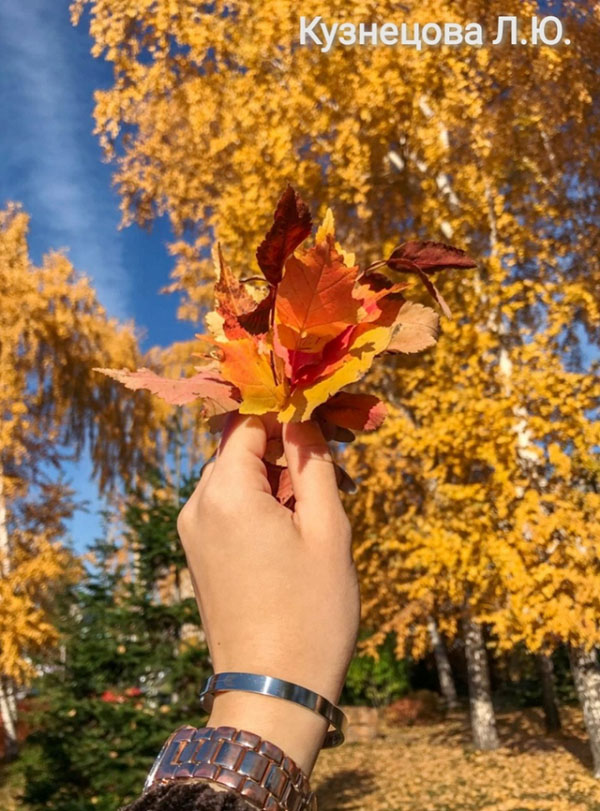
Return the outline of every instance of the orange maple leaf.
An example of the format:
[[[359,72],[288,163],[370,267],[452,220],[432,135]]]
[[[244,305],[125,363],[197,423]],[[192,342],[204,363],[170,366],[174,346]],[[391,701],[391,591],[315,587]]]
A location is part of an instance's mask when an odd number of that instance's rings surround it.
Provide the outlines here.
[[[335,249],[333,237],[328,236],[325,242],[318,244],[300,256],[291,256],[286,263],[283,279],[277,290],[275,305],[275,327],[279,344],[283,347],[294,352],[317,353],[330,341],[342,333],[348,326],[359,323],[360,302],[353,294],[359,270],[358,266],[348,268]]]

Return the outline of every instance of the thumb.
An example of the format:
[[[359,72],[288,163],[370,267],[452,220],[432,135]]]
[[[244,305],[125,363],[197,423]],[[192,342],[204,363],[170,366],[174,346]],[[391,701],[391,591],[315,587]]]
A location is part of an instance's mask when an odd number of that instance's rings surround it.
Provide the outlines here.
[[[329,448],[317,423],[310,421],[284,424],[282,432],[284,449],[295,498],[298,505],[317,507],[332,501],[339,502],[339,496],[334,465]]]

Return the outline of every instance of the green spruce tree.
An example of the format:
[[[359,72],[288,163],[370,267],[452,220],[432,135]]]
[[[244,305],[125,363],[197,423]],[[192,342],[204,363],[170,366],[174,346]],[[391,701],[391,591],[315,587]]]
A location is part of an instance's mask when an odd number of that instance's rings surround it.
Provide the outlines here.
[[[94,564],[88,566],[83,581],[59,597],[63,641],[55,660],[46,663],[45,672],[37,684],[39,695],[29,723],[33,731],[22,755],[25,778],[24,801],[32,811],[113,811],[139,794],[148,771],[165,738],[180,724],[204,725],[208,717],[198,704],[197,694],[211,670],[195,600],[190,595],[182,599],[178,579],[186,564],[176,532],[176,515],[193,488],[194,476],[174,490],[157,470],[149,474],[144,488],[129,494],[124,517],[124,532],[119,540],[104,539],[93,545]],[[176,581],[167,594],[158,585],[167,575]],[[124,560],[123,548],[130,550],[129,560]]]

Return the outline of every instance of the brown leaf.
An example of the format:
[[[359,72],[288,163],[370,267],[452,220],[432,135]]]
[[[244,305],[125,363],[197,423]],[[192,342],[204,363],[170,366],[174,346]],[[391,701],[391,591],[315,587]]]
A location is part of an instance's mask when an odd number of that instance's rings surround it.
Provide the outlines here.
[[[410,241],[397,247],[392,253],[386,263],[391,269],[400,272],[415,273],[420,277],[429,293],[438,304],[448,319],[452,317],[451,311],[443,297],[433,282],[428,278],[428,274],[448,269],[463,269],[474,268],[478,265],[467,255],[465,251],[443,243],[428,241]]]
[[[237,279],[224,259],[219,243],[217,249],[220,273],[219,279],[215,286],[216,311],[224,318],[223,328],[228,338],[233,339],[243,337],[245,332],[252,334],[261,334],[268,331],[271,311],[273,304],[273,292],[271,288],[265,298],[258,303],[249,293],[244,283]]]
[[[434,283],[429,279],[425,273],[418,269],[418,274],[432,298],[436,301],[442,310],[442,311],[447,318],[452,318],[451,310],[440,292]]]
[[[160,397],[168,403],[174,405],[182,405],[200,399],[204,400],[209,415],[235,410],[239,407],[241,397],[239,391],[231,384],[226,381],[216,369],[202,370],[190,378],[171,379],[161,377],[149,369],[143,368],[136,371],[95,368],[94,370],[113,378],[133,390],[145,389]]]
[[[351,443],[356,439],[355,434],[350,430],[334,424],[328,421],[325,417],[320,415],[317,409],[314,413],[314,417],[319,424],[324,437],[328,441],[333,441],[341,443]]]
[[[358,488],[357,485],[347,472],[338,464],[334,462],[337,484],[339,489],[348,494],[355,494]]]
[[[295,499],[291,479],[288,468],[266,460],[264,461],[267,476],[273,496],[284,506],[293,510],[295,503]]]
[[[289,469],[286,467],[281,469],[276,496],[277,498],[282,504],[290,509],[293,509],[295,504],[295,498]]]
[[[318,415],[332,424],[354,431],[371,431],[380,427],[384,420],[387,412],[385,404],[375,396],[366,394],[360,394],[343,391],[333,396],[317,409]]]
[[[403,304],[396,321],[396,327],[391,341],[386,351],[390,353],[414,353],[422,351],[436,344],[439,334],[439,317],[435,311],[416,302],[407,301]]]
[[[260,335],[266,333],[269,329],[270,321],[274,303],[274,288],[270,287],[266,296],[259,302],[254,304],[254,308],[238,317],[240,325],[249,333],[253,335]]]
[[[255,306],[256,302],[248,292],[244,284],[238,280],[225,260],[219,242],[217,248],[220,275],[214,289],[219,312],[224,317],[231,315],[238,316],[247,312]]]
[[[312,223],[309,209],[289,183],[277,206],[273,225],[256,252],[257,261],[266,279],[273,285],[277,285],[281,280],[285,261],[293,252],[311,233]]]
[[[429,274],[448,269],[466,269],[478,267],[476,263],[468,256],[464,250],[443,243],[431,241],[409,241],[397,247],[386,262],[390,268],[400,271],[415,272],[417,268],[425,273]]]

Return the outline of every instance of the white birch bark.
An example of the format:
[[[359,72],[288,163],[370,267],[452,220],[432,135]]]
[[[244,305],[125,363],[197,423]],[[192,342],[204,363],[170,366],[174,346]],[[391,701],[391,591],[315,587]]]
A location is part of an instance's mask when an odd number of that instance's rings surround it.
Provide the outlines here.
[[[492,750],[498,748],[499,742],[496,726],[495,715],[492,702],[488,661],[481,626],[470,617],[466,616],[463,621],[465,649],[468,677],[471,726],[474,745],[478,750]]]
[[[15,702],[11,683],[4,677],[0,677],[0,717],[3,727],[4,749],[4,755],[6,759],[14,759],[18,753],[17,722],[16,715],[13,709]]]
[[[449,177],[447,173],[439,172],[436,176],[436,184],[440,192],[446,199],[451,210],[459,208],[460,204]],[[428,164],[421,160],[415,152],[408,152],[407,156],[410,160],[422,174],[430,175]],[[391,164],[400,171],[404,170],[405,162],[401,155],[395,150],[389,150],[387,157]],[[434,112],[425,98],[421,97],[419,104],[420,109],[429,121],[434,117]],[[441,223],[440,228],[445,238],[451,240],[454,234],[454,229],[450,222],[445,220]],[[440,139],[446,149],[449,149],[449,136],[448,131],[443,122],[439,122]],[[399,142],[404,143],[406,139],[402,135]]]
[[[14,685],[10,679],[0,673],[0,718],[2,722],[4,741],[4,749],[6,758],[14,758],[18,752],[17,725],[17,705]],[[10,546],[8,531],[8,520],[4,487],[4,471],[0,463],[0,576],[8,577],[11,571]]]
[[[589,737],[593,760],[593,769],[594,777],[600,778],[600,668],[596,649],[588,652],[582,648],[570,647],[569,653],[572,672],[578,697],[582,707],[585,726]]]

